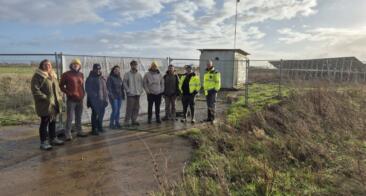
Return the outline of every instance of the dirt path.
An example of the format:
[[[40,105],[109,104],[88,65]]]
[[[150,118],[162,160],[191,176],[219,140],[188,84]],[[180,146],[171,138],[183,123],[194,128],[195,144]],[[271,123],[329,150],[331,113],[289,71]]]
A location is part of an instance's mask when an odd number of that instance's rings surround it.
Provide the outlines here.
[[[190,123],[186,125],[179,122],[166,122],[160,125],[142,125],[138,131],[116,130],[109,130],[100,136],[91,136],[81,139],[77,138],[72,142],[48,152],[40,151],[38,147],[37,126],[0,128],[0,185],[1,195],[103,195],[144,195],[159,188],[158,184],[154,176],[154,165],[149,151],[146,147],[147,144],[156,159],[156,163],[160,167],[160,171],[166,173],[166,177],[171,181],[178,180],[185,163],[189,160],[192,150],[190,143],[174,134],[179,131],[192,127]],[[200,113],[205,112],[201,106]],[[202,120],[202,115],[198,115]]]

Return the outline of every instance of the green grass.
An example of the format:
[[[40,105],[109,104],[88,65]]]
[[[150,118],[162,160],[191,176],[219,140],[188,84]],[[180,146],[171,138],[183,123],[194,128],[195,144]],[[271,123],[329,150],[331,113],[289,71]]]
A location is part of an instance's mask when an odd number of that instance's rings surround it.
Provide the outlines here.
[[[0,67],[0,126],[17,125],[33,122],[38,119],[35,113],[33,99],[30,88],[30,84],[31,78],[34,72],[34,68],[30,67]]]
[[[31,76],[34,72],[36,68],[35,67],[27,66],[0,66],[0,76],[3,75],[13,74],[20,75],[26,75]]]
[[[238,119],[234,122],[224,123],[204,129],[191,129],[179,135],[190,140],[195,148],[191,161],[185,168],[182,182],[163,188],[157,195],[278,195],[364,195],[366,191],[365,185],[366,181],[366,139],[365,124],[366,110],[361,110],[366,104],[364,100],[365,94],[355,90],[339,92],[323,90],[310,90],[300,94],[287,92],[289,97],[282,101],[275,99],[266,99],[251,110],[244,110],[242,98],[230,108],[227,116],[234,115]],[[254,88],[272,90],[270,86],[258,86]],[[271,97],[271,93],[260,92],[256,95],[267,95]],[[272,106],[265,105],[270,102]]]
[[[247,107],[245,104],[245,100],[243,96],[240,97],[238,101],[230,106],[228,110],[227,121],[235,127],[237,127],[240,120],[247,117],[251,114],[260,110],[265,106],[275,104],[280,101],[279,93],[277,84],[256,84],[256,83],[249,86],[249,90],[248,94],[249,96],[248,102],[249,106]],[[290,88],[283,86],[281,94],[284,98],[290,94]]]
[[[28,124],[37,121],[39,118],[35,115],[34,110],[32,110],[27,113],[22,114],[17,112],[12,112],[14,113],[8,112],[0,112],[0,126],[6,126],[17,125]]]

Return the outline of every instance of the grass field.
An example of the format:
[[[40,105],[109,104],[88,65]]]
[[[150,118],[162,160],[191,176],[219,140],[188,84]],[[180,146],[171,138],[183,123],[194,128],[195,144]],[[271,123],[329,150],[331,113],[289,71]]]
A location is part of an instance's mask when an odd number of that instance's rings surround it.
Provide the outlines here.
[[[33,99],[30,89],[30,81],[35,69],[34,67],[28,67],[10,66],[6,67],[2,66],[0,69],[0,126],[15,125],[23,124],[33,122],[38,119],[34,112],[34,108]]]
[[[6,75],[10,74],[21,75],[26,75],[30,76],[34,73],[35,67],[27,66],[0,66],[0,75]]]
[[[271,97],[268,93],[268,98],[249,109],[244,108],[242,98],[229,109],[226,122],[206,128],[189,130],[181,135],[191,141],[195,149],[191,162],[185,167],[182,182],[178,184],[164,184],[156,195],[314,195],[364,195],[366,191],[366,145],[365,141],[366,135],[366,109],[365,93],[362,88],[346,87],[340,90],[333,88],[318,88],[314,87],[305,91],[287,91],[285,98],[281,100]],[[257,100],[266,94],[251,94],[251,100]],[[270,93],[271,86],[257,86],[261,89],[267,88]]]

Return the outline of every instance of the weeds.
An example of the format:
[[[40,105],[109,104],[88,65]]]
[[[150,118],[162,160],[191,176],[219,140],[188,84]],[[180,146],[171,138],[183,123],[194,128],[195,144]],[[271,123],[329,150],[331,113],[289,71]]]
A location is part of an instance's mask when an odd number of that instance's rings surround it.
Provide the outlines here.
[[[34,110],[33,98],[31,92],[30,87],[31,73],[28,75],[14,73],[16,74],[1,74],[0,77],[0,126],[13,125],[21,124],[34,121],[37,117]]]
[[[226,122],[204,129],[185,132],[183,136],[190,139],[196,148],[190,164],[185,168],[182,182],[170,188],[162,195],[362,195],[366,194],[365,182],[366,144],[365,121],[366,114],[364,98],[366,94],[360,89],[345,88],[341,90],[337,89],[314,88],[304,92],[296,91],[292,92],[288,91],[288,97],[283,100],[273,99],[266,103],[255,106],[249,109],[244,108],[242,98],[229,109]]]

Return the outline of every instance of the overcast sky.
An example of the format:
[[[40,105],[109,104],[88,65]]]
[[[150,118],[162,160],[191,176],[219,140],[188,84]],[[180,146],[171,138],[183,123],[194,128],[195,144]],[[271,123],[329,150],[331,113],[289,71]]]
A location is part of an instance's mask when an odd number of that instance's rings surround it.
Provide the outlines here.
[[[199,48],[233,48],[235,6],[236,0],[101,0],[0,0],[0,53],[17,53],[60,52],[78,54],[87,54],[152,57],[162,57],[199,58]],[[366,61],[366,0],[241,0],[239,4],[237,47],[250,53],[252,59],[307,58],[345,56],[354,56]]]

